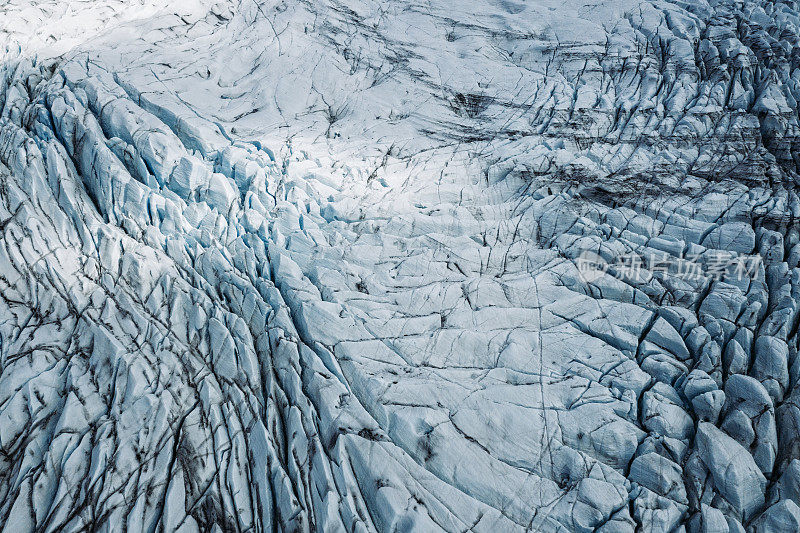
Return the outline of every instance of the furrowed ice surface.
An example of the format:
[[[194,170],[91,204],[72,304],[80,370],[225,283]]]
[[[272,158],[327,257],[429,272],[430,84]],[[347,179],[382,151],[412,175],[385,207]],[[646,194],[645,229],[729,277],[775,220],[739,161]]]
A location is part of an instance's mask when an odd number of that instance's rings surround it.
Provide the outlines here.
[[[107,531],[624,531],[793,532],[800,528],[800,362],[797,358],[800,244],[797,180],[800,157],[800,5],[792,1],[477,0],[472,2],[372,0],[170,2],[13,0],[0,7],[0,438],[0,531]],[[577,266],[587,250],[612,266],[586,277]],[[619,258],[641,259],[637,268],[624,268]],[[743,275],[724,266],[755,265]]]

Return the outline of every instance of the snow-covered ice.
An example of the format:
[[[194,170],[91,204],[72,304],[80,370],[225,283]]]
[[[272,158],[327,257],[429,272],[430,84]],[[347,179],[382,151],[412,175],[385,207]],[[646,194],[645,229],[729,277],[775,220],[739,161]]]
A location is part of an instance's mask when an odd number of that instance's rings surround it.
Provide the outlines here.
[[[797,356],[800,289],[800,4],[791,0],[180,0],[6,0],[0,14],[0,531],[333,531],[796,532],[800,526],[800,360]],[[608,267],[587,276],[580,263],[587,253]]]

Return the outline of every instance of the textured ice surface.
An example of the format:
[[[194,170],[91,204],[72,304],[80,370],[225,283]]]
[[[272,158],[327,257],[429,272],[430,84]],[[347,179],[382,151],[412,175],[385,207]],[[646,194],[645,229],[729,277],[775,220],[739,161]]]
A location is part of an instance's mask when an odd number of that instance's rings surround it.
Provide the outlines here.
[[[800,361],[797,356],[800,287],[797,178],[800,161],[800,8],[795,1],[531,0],[189,0],[9,0],[0,5],[0,519],[1,531],[601,531],[796,532],[800,525]],[[594,277],[582,276],[576,264],[587,249],[612,266]],[[754,258],[755,270],[744,277],[719,265]],[[621,268],[622,257],[643,259],[642,269]]]

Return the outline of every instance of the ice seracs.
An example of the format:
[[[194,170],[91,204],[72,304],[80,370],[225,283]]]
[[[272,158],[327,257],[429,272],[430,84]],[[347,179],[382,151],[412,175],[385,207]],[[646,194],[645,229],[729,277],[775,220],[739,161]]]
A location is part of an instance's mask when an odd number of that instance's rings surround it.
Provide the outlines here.
[[[0,8],[0,380],[0,528],[7,532],[80,530],[259,531],[795,531],[800,520],[800,475],[797,304],[800,288],[797,177],[799,8],[792,2],[515,1],[435,2],[204,0],[183,3],[16,0]],[[588,276],[579,261],[588,251],[597,269]]]

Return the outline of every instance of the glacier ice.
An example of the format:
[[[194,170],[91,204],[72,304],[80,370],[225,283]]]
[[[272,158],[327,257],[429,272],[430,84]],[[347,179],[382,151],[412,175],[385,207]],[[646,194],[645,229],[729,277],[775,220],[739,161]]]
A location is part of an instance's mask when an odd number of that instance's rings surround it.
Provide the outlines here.
[[[800,525],[800,360],[797,356],[800,291],[800,5],[792,0],[477,0],[459,3],[442,0],[8,0],[0,12],[0,531],[29,531],[633,531],[794,532]],[[580,264],[587,253],[608,267],[588,277]]]

